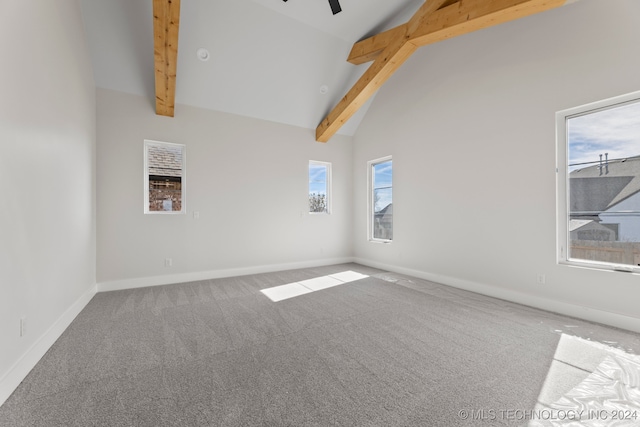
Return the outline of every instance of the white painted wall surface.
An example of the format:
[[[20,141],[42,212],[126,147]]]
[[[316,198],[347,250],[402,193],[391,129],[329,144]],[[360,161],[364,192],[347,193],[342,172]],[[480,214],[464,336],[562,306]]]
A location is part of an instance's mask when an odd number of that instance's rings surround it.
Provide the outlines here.
[[[354,249],[357,260],[420,275],[454,285],[570,314],[640,329],[640,277],[634,275],[557,265],[556,259],[555,112],[640,89],[640,58],[636,53],[640,42],[640,2],[633,0],[583,0],[555,10],[422,48],[381,89],[354,139]],[[366,241],[366,161],[392,154],[394,161],[394,242],[386,245]],[[546,284],[537,284],[537,274],[545,274]]]
[[[94,293],[95,286],[95,92],[89,56],[86,48],[79,6],[75,0],[2,1],[2,25],[0,29],[0,50],[2,57],[0,73],[0,174],[2,205],[0,212],[0,405]],[[26,336],[20,337],[20,317],[27,317]]]
[[[98,191],[98,281],[102,289],[165,283],[315,263],[329,263],[346,259],[352,255],[351,238],[352,150],[351,137],[338,136],[329,144],[316,143],[311,130],[182,105],[177,105],[175,118],[157,116],[148,98],[102,89],[97,89]],[[145,139],[186,144],[186,215],[144,215],[143,210],[143,143]],[[308,215],[308,164],[309,160],[332,162],[333,199],[331,215]],[[172,258],[172,267],[164,267],[165,258]],[[194,218],[194,212],[199,212],[199,219]]]

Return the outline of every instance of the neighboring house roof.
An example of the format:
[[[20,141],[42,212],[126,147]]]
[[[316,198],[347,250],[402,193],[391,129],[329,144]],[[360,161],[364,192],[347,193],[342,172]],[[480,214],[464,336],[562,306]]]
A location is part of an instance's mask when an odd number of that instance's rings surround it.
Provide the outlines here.
[[[636,156],[625,159],[608,162],[608,174],[605,164],[602,165],[602,172],[599,164],[572,171],[569,175],[570,181],[570,212],[601,212],[607,210],[640,191],[640,156]]]
[[[384,208],[379,211],[374,213],[374,216],[377,217],[383,217],[389,215],[393,215],[393,207],[392,203],[390,203]]]
[[[149,174],[157,176],[180,177],[182,176],[182,151],[178,148],[155,146],[148,146],[148,158]]]
[[[613,225],[602,224],[593,220],[581,220],[571,219],[569,222],[570,239],[580,240],[603,241],[613,241],[617,240],[617,227]]]

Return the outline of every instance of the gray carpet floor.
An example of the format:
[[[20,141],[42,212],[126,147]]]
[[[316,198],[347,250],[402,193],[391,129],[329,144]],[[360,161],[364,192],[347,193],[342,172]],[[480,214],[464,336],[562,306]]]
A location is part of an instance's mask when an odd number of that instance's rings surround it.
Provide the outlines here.
[[[353,264],[347,264],[97,294],[0,409],[0,426],[411,426],[522,425],[522,421],[510,419],[465,420],[460,411],[533,410],[562,333],[615,345],[640,355],[640,335],[565,317],[417,279]],[[347,270],[357,271],[371,277],[274,303],[259,290]]]

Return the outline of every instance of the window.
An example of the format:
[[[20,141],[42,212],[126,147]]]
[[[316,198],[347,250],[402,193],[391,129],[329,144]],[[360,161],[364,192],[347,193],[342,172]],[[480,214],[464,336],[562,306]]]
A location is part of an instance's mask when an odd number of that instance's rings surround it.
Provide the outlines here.
[[[369,239],[375,241],[391,242],[393,238],[393,215],[392,192],[392,161],[391,156],[368,162],[369,178]]]
[[[557,113],[558,149],[558,256],[560,262],[609,269],[640,272],[640,185],[640,92],[579,107]]]
[[[330,199],[331,195],[330,189],[331,175],[331,163],[315,161],[309,161],[309,172],[308,176],[309,180],[309,213],[330,213],[331,201]]]
[[[185,185],[186,145],[144,140],[144,213],[185,213],[185,200],[184,195]]]

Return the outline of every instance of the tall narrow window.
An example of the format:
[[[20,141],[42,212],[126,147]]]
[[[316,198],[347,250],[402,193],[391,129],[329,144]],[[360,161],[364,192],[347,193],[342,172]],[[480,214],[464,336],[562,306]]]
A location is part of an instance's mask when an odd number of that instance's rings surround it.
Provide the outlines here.
[[[558,138],[559,252],[559,261],[612,269],[639,270],[640,262],[640,92],[564,111],[557,113]]]
[[[392,176],[393,167],[391,156],[369,162],[369,184],[370,188],[369,207],[369,239],[376,241],[383,241],[390,242],[393,238],[393,209]]]
[[[144,140],[144,213],[185,213],[185,199],[184,195],[185,185],[186,145]]]
[[[331,195],[331,163],[315,161],[309,161],[309,172],[308,176],[309,180],[309,213],[330,213],[331,201],[330,199]]]

